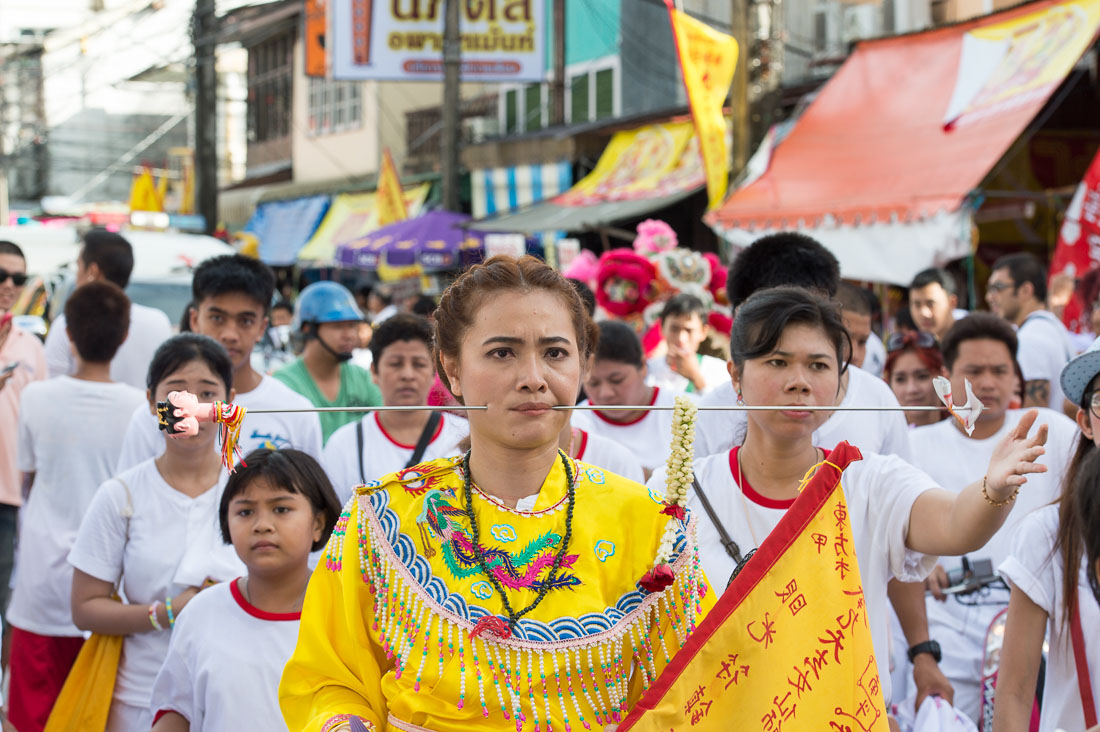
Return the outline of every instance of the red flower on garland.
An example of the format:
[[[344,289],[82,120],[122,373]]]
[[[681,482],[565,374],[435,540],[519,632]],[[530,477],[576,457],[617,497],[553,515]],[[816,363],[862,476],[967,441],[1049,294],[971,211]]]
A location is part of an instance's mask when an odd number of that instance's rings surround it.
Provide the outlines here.
[[[648,593],[656,593],[662,591],[673,583],[675,578],[671,567],[667,564],[662,563],[649,570],[642,578],[639,583]]]
[[[662,514],[671,516],[681,521],[685,520],[686,514],[684,506],[676,504],[665,503],[661,513]]]

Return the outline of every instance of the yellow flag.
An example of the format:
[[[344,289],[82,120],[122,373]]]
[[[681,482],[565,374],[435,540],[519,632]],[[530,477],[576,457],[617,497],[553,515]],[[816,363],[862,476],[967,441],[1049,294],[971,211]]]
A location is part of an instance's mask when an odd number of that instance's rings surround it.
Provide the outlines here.
[[[151,172],[148,168],[144,168],[140,174],[133,180],[130,196],[130,211],[149,211],[156,212],[162,210],[158,197],[156,185]]]
[[[802,730],[851,730],[855,732],[886,732],[888,724],[840,474],[849,463],[862,458],[857,449],[842,441],[817,470],[797,500],[743,568],[696,631],[623,722],[618,732],[714,732],[734,729],[767,732],[798,732]]]
[[[727,190],[730,168],[723,104],[733,80],[738,56],[738,46],[736,40],[675,9],[670,0],[665,0],[668,7],[678,55],[706,174],[708,197],[708,208],[713,208],[723,201]],[[747,104],[747,100],[734,100],[734,104]]]
[[[377,210],[379,227],[408,219],[408,213],[398,174],[390,152],[387,147],[384,151],[378,182],[377,197]]]

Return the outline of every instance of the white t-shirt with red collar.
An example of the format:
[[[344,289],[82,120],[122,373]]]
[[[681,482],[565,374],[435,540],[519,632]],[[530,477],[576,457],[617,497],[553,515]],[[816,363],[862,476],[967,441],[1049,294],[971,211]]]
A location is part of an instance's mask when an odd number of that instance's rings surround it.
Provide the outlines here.
[[[892,691],[889,673],[889,604],[886,585],[894,576],[906,582],[923,580],[935,566],[936,559],[910,550],[905,545],[912,506],[921,493],[938,487],[929,476],[897,457],[864,453],[864,458],[849,465],[842,475],[842,484],[847,502],[853,538],[884,695],[889,704]],[[695,474],[709,502],[728,534],[737,544],[743,556],[755,549],[778,524],[794,501],[769,499],[758,493],[741,478],[737,458],[739,446],[727,452],[707,456],[695,462]],[[700,560],[705,573],[715,587],[724,589],[736,566],[722,544],[720,535],[694,489],[689,496],[688,507],[698,519],[697,537]],[[663,468],[656,471],[647,483],[651,491],[665,491],[665,472]]]
[[[645,483],[644,474],[639,460],[633,453],[609,439],[578,429],[576,438],[578,443],[574,456],[576,460],[599,467],[620,476],[639,483]]]
[[[285,665],[294,650],[297,641],[300,613],[276,614],[265,612],[251,605],[240,592],[238,579],[206,589],[190,601],[175,623],[167,655],[154,683],[150,708],[156,720],[170,710],[189,720],[191,732],[236,732],[247,729],[279,731],[287,729],[278,704],[278,685]]]
[[[355,486],[403,469],[415,450],[415,444],[404,444],[398,441],[384,429],[377,413],[372,413],[355,422],[345,425],[334,432],[324,447],[322,464],[341,502],[346,502]],[[424,462],[460,454],[458,444],[469,432],[468,420],[441,412],[442,418],[420,462]],[[363,440],[362,457],[362,475],[360,471],[360,456],[358,444],[357,425],[362,425]]]
[[[645,470],[652,470],[665,463],[670,450],[673,410],[643,412],[641,416],[628,422],[618,422],[607,417],[599,410],[577,410],[572,413],[571,421],[573,425],[590,433],[610,440],[633,453]],[[676,394],[655,386],[649,406],[674,406]],[[579,406],[588,406],[591,402],[584,400]]]

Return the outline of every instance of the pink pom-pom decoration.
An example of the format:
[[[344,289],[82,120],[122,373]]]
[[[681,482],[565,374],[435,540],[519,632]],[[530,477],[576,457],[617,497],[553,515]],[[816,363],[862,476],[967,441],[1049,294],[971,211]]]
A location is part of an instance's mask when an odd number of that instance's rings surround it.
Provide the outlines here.
[[[583,248],[566,269],[562,273],[564,277],[581,281],[594,289],[597,278],[599,264],[596,255],[591,251]]]
[[[676,248],[678,244],[678,239],[674,230],[664,221],[652,219],[647,219],[636,226],[637,236],[633,244],[635,250],[640,253],[646,255],[658,254],[665,251]]]

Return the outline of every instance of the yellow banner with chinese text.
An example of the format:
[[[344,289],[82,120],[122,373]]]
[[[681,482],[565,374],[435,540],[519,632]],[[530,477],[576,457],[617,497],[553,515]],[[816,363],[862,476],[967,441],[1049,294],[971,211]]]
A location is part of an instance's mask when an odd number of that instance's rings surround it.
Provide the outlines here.
[[[734,729],[793,732],[801,730],[851,730],[855,732],[884,732],[888,725],[840,474],[850,462],[861,459],[859,451],[842,441],[818,469],[780,523],[745,565],[684,647],[644,695],[621,726],[618,732],[703,732]]]
[[[408,216],[408,211],[396,167],[389,149],[385,148],[383,152],[383,157],[378,181],[377,196],[377,206],[379,227],[406,220]]]
[[[673,7],[670,0],[665,0],[668,4],[672,29],[706,174],[709,208],[714,208],[723,200],[727,191],[730,171],[730,153],[726,135],[727,129],[723,112],[724,103],[734,77],[738,55],[738,44],[734,38],[718,31]],[[733,103],[743,103],[743,99]]]

